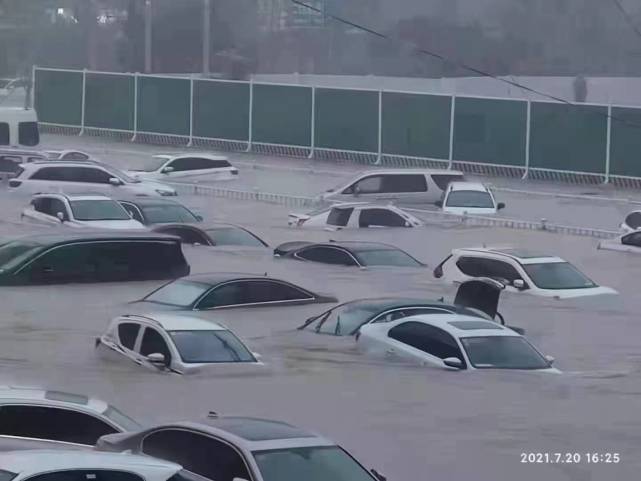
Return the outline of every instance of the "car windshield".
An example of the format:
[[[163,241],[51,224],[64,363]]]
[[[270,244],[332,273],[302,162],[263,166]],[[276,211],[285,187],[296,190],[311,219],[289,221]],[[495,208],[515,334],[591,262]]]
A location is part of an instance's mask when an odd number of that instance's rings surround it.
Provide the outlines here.
[[[387,266],[410,267],[415,267],[422,266],[422,264],[408,254],[400,250],[394,249],[369,249],[356,252],[359,261],[362,265],[369,266]]]
[[[226,330],[196,331],[182,330],[180,331],[168,331],[177,348],[181,358],[186,363],[214,363],[237,362],[255,362],[256,360],[252,354],[232,332]]]
[[[5,470],[0,470],[0,481],[10,481],[17,476],[17,473],[10,472]]]
[[[523,268],[536,286],[541,289],[573,289],[592,288],[598,285],[588,278],[575,267],[567,262],[555,262],[553,263],[523,264]]]
[[[158,170],[167,162],[166,158],[151,157],[145,159],[141,165],[129,169],[130,171],[139,172],[154,172]]]
[[[148,224],[173,223],[193,223],[198,222],[198,220],[193,213],[183,206],[178,204],[164,204],[160,205],[142,206],[143,212]]]
[[[235,227],[222,227],[207,229],[205,231],[213,240],[215,244],[220,246],[231,245],[265,247],[266,245],[256,237],[243,229]]]
[[[199,297],[209,290],[210,286],[206,284],[182,280],[177,280],[162,287],[145,298],[144,301],[166,304],[181,307],[189,307],[193,305]]]
[[[484,191],[462,190],[450,191],[446,201],[446,207],[472,208],[495,208],[494,203],[490,194]]]
[[[142,426],[132,419],[114,407],[109,405],[108,408],[102,413],[105,417],[120,427],[125,431],[134,431],[139,430]]]
[[[525,338],[514,336],[488,336],[484,337],[472,337],[460,339],[463,346],[472,365],[478,369],[518,369],[522,370],[535,369],[545,369],[550,367],[549,363]]]
[[[25,259],[31,256],[35,252],[43,247],[39,243],[24,241],[14,241],[0,245],[0,271],[4,270],[8,270],[19,264]]]
[[[357,303],[359,304],[348,304],[337,307],[331,311],[323,314],[317,318],[316,332],[324,334],[329,334],[341,336],[345,336],[350,335],[379,312],[381,311],[381,307],[377,305]]]
[[[129,220],[130,217],[126,210],[117,202],[112,200],[78,200],[70,202],[71,210],[75,219],[81,221],[119,220]]]
[[[278,449],[262,451],[254,451],[253,454],[264,481],[373,481],[374,477],[342,449],[336,446],[328,446],[326,447],[313,447]]]

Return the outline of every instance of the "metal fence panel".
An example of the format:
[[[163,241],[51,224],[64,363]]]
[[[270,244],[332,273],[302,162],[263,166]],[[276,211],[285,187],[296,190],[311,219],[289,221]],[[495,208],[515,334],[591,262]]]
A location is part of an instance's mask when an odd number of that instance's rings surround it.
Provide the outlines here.
[[[190,129],[190,79],[158,77],[138,76],[138,115],[137,130],[142,132],[188,136]]]
[[[605,173],[607,130],[607,107],[554,103],[532,102],[531,114],[530,166],[536,168],[592,173]]]
[[[378,92],[372,91],[346,90],[339,89],[317,88],[316,93],[315,130],[316,147],[321,148],[352,151],[374,152],[378,151]]]
[[[82,106],[83,72],[47,70],[36,69],[35,74],[34,103],[40,122],[74,126],[80,126],[82,121]]]
[[[135,79],[132,75],[122,75],[86,73],[85,90],[85,127],[132,131],[134,130],[134,113]]]
[[[632,176],[641,177],[641,109],[629,108],[613,108],[611,124],[610,171],[611,175]]]
[[[457,97],[455,107],[453,158],[458,161],[518,166],[525,166],[527,115],[527,103],[523,101]]]
[[[253,91],[252,137],[253,142],[298,146],[311,146],[312,88],[306,87],[254,84]]]
[[[449,148],[451,97],[415,94],[384,92],[382,96],[382,152],[386,154],[433,158],[438,159],[447,159],[449,155]]]
[[[247,141],[249,137],[248,129],[249,119],[249,84],[244,83],[194,80],[193,113],[193,135],[197,137],[243,141]]]

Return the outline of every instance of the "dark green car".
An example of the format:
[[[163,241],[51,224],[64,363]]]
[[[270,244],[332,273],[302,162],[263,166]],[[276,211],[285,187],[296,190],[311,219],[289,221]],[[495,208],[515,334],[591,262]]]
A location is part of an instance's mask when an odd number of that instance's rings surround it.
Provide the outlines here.
[[[182,252],[180,240],[176,237],[149,233],[101,233],[83,231],[82,233],[64,233],[32,235],[11,240],[0,241],[0,285],[25,285],[78,283],[173,279],[190,274],[190,268]]]

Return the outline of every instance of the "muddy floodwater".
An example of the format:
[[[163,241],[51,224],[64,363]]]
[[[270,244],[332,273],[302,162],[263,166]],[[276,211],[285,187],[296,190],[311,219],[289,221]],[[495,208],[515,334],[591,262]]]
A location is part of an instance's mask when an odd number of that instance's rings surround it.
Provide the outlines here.
[[[434,279],[431,271],[453,248],[486,245],[517,246],[558,255],[572,262],[596,282],[617,289],[621,295],[570,301],[547,300],[525,295],[503,295],[499,309],[510,325],[525,327],[527,337],[545,353],[554,356],[562,375],[491,371],[453,372],[386,361],[360,355],[352,338],[323,336],[295,329],[309,317],[330,308],[330,303],[295,307],[220,310],[196,315],[224,322],[262,356],[265,366],[227,367],[195,377],[152,372],[128,362],[107,362],[94,353],[94,341],[114,315],[153,310],[150,305],[132,304],[163,282],[0,288],[0,383],[36,385],[101,397],[142,422],[200,418],[209,411],[275,418],[320,432],[353,452],[364,464],[385,474],[390,481],[461,480],[577,481],[638,479],[641,471],[641,297],[638,292],[641,255],[596,250],[597,240],[538,232],[431,224],[421,228],[392,230],[376,229],[333,232],[287,228],[287,208],[278,205],[182,195],[179,200],[203,213],[207,221],[233,221],[252,230],[273,246],[288,240],[368,239],[395,244],[429,265],[424,269],[372,269],[337,268],[273,258],[270,251],[184,247],[193,273],[223,271],[265,274],[297,283],[313,291],[335,294],[342,302],[358,298],[392,296],[453,299],[455,288]],[[0,238],[48,229],[21,224],[19,215],[27,200],[0,190]],[[522,464],[522,453],[580,453],[581,461],[575,464]],[[587,453],[619,453],[619,464],[588,464]],[[602,218],[597,211],[594,222],[615,225],[615,218]],[[262,170],[265,177],[279,174]]]

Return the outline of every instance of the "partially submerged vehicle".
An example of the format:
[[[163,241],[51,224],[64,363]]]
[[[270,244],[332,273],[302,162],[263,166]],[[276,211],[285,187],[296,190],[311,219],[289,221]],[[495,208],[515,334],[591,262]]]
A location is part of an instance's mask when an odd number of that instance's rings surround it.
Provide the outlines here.
[[[315,228],[324,228],[328,230],[339,230],[347,228],[394,227],[416,227],[424,225],[418,218],[391,204],[387,205],[364,203],[344,203],[313,211],[306,214],[292,213],[288,214],[288,225],[292,227]]]

